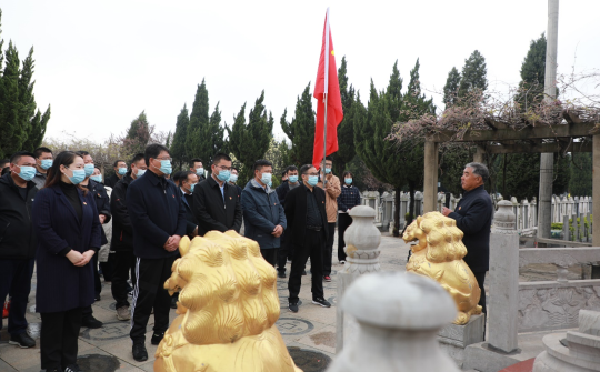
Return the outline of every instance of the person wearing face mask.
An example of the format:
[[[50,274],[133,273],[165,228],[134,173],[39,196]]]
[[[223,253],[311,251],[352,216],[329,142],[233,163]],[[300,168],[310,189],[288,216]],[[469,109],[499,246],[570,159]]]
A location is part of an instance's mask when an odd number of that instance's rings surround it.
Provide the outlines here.
[[[120,180],[116,183],[111,194],[110,201],[110,206],[112,213],[112,227],[111,250],[114,251],[114,265],[111,289],[112,295],[116,302],[117,319],[121,321],[126,321],[130,320],[130,304],[128,300],[128,280],[131,274],[132,283],[136,283],[135,268],[136,260],[133,253],[133,247],[132,226],[127,206],[127,191],[130,184],[138,179],[146,172],[147,168],[143,153],[137,153],[130,162],[130,171]]]
[[[185,208],[182,201],[181,192],[175,184],[165,177],[172,172],[171,157],[168,148],[160,144],[149,144],[145,152],[145,160],[149,170],[129,185],[127,192],[127,204],[133,235],[133,252],[136,257],[136,284],[134,290],[130,337],[132,341],[132,354],[135,361],[147,361],[148,355],[145,343],[148,321],[152,310],[154,310],[154,322],[151,342],[154,346],[159,344],[169,326],[169,315],[171,299],[168,291],[164,289],[163,284],[170,276],[172,265],[179,255],[179,242],[186,231]]]
[[[94,169],[91,176],[90,175],[90,180],[100,183],[103,183],[103,180],[101,172],[99,168],[94,168]]]
[[[280,238],[283,232],[287,227],[287,221],[281,203],[278,198],[277,193],[268,185],[271,181],[272,171],[272,162],[263,159],[255,162],[253,168],[254,174],[254,178],[250,180],[242,191],[241,197],[244,225],[244,236],[258,242],[263,259],[275,266],[277,259],[277,252],[280,247]]]
[[[328,233],[328,224],[325,206],[326,200],[325,191],[318,187],[319,173],[312,165],[304,165],[300,170],[300,175],[302,179],[302,184],[288,192],[284,202],[285,212],[289,222],[290,241],[293,246],[293,257],[288,285],[289,291],[289,310],[298,313],[299,291],[300,293],[302,272],[309,257],[311,262],[311,281],[312,303],[328,308],[332,305],[323,298],[322,271],[322,260]]]
[[[286,196],[289,191],[300,186],[298,171],[298,168],[294,165],[289,165],[282,174],[282,179],[284,174],[286,178],[276,190],[281,204],[285,209],[284,201]],[[277,263],[278,261],[278,278],[286,278],[286,266],[287,260],[292,258],[291,249],[291,245],[289,241],[289,233],[286,229],[281,236],[281,245],[278,254]]]
[[[53,154],[51,150],[44,147],[40,147],[33,152],[34,156],[36,160],[36,172],[35,176],[32,180],[35,184],[38,189],[42,189],[46,181],[48,168],[49,170],[52,165]]]
[[[230,185],[235,186],[237,190],[238,196],[238,198],[242,198],[241,197],[242,188],[237,185],[237,183],[239,176],[239,170],[236,168],[232,167],[231,170],[229,181],[228,181]]]
[[[334,237],[335,227],[337,221],[338,207],[337,199],[341,192],[340,182],[339,178],[332,173],[332,161],[330,157],[326,157],[326,167],[325,172],[320,172],[321,179],[318,185],[321,188],[326,192],[326,206],[328,225],[328,233],[325,251],[323,253],[323,280],[327,282],[331,282],[332,250]],[[321,182],[324,178],[327,182]]]
[[[84,163],[81,155],[71,151],[64,151],[58,154],[49,171],[46,186],[38,192],[34,201],[32,212],[34,229],[38,232],[36,309],[41,315],[41,331],[40,346],[41,368],[47,371],[81,371],[77,365],[78,339],[82,318],[82,309],[91,305],[94,300],[93,270],[91,260],[101,246],[101,227],[94,199],[91,192],[81,187],[80,183],[85,179]]]
[[[237,188],[229,184],[230,175],[232,160],[226,153],[217,153],[212,160],[210,177],[198,183],[194,189],[193,194],[193,207],[194,215],[198,223],[198,235],[201,236],[210,231],[215,230],[222,232],[230,230],[240,231],[242,220],[242,211]]]
[[[343,250],[345,246],[344,237],[345,232],[352,222],[352,219],[348,212],[353,208],[361,203],[360,194],[358,188],[353,185],[352,178],[352,173],[349,171],[344,171],[342,176],[344,183],[341,189],[341,193],[338,197],[337,201],[339,214],[338,229],[338,259],[341,264],[345,263],[347,255]]]
[[[117,160],[113,163],[113,167],[114,173],[105,182],[105,186],[113,188],[119,180],[121,180],[123,176],[127,173],[127,164],[122,160]]]
[[[202,161],[198,158],[193,158],[195,159],[190,160],[190,171],[194,172],[195,173],[199,176],[199,181],[206,179],[204,176],[204,170]]]
[[[112,224],[104,223],[102,225],[103,233],[107,240],[101,247],[101,248],[97,255],[101,272],[105,282],[111,282],[112,278],[114,262],[110,253],[110,243],[112,232]],[[101,172],[99,168],[94,168],[92,175],[90,177],[90,181],[93,181],[102,184],[103,181]],[[112,188],[108,187],[104,187],[109,200]],[[100,204],[97,200],[97,206]]]
[[[11,305],[8,317],[8,331],[10,335],[9,343],[18,345],[22,348],[29,348],[35,346],[36,342],[26,333],[28,324],[25,317],[30,289],[37,243],[36,233],[32,226],[32,204],[38,191],[33,179],[36,173],[34,154],[22,151],[12,155],[10,161],[10,172],[0,177],[0,299],[4,300],[8,293],[11,297]]]
[[[190,239],[198,235],[198,223],[193,213],[193,198],[192,194],[199,181],[199,177],[196,172],[188,171],[183,171],[180,177],[180,188],[182,197],[182,201],[186,210],[186,220],[187,224],[186,233],[190,238]]]

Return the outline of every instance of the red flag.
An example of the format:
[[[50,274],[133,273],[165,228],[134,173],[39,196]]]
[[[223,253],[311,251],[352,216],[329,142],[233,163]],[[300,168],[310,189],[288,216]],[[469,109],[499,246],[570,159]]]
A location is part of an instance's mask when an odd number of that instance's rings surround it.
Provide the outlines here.
[[[332,153],[338,151],[338,146],[337,127],[342,120],[343,116],[337,69],[332,41],[328,10],[325,18],[322,42],[322,46],[317,77],[313,94],[313,97],[318,100],[317,115],[317,119],[314,138],[313,151],[313,164],[317,169],[323,160],[323,145],[324,123],[325,105],[323,99],[324,93],[327,94],[327,146],[326,151],[327,155]]]

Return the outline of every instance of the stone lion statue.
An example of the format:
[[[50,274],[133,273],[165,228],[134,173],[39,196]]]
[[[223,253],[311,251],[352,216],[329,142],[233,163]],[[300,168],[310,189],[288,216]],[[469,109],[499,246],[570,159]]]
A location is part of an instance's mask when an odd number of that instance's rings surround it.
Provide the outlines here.
[[[234,231],[223,232],[211,231],[201,238],[197,237],[191,241],[186,237],[182,238],[179,249],[182,257],[174,262],[171,276],[164,285],[170,293],[180,292],[177,312],[178,316],[171,324],[155,354],[154,372],[226,372],[246,371],[301,372],[295,365],[275,324],[279,317],[280,310],[275,269],[262,258],[257,242],[244,238]]]
[[[467,254],[467,250],[462,242],[463,232],[457,228],[455,220],[445,217],[440,212],[430,212],[418,217],[408,226],[402,238],[405,242],[409,242],[418,240],[418,244],[412,246],[412,255],[407,264],[407,270],[429,277],[439,282],[444,289],[448,291],[456,303],[459,313],[457,319],[452,323],[459,324],[466,324],[472,314],[481,314],[481,308],[478,304],[481,295],[478,283],[469,267],[462,259]]]

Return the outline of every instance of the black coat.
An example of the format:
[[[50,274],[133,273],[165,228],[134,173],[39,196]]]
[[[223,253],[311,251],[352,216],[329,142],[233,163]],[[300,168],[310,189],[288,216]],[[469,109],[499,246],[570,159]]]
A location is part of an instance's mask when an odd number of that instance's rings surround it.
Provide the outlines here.
[[[90,192],[84,197],[80,190],[79,195],[82,205],[82,217],[80,221],[75,210],[61,189],[59,185],[39,190],[33,204],[33,226],[38,233],[37,272],[36,308],[39,313],[65,311],[88,306],[94,302],[94,290],[92,261],[80,268],[73,265],[62,253],[68,248],[82,253],[91,249],[96,251],[101,247],[100,238],[101,228],[95,202]]]
[[[196,184],[193,193],[193,206],[194,216],[198,222],[198,234],[201,236],[210,231],[215,230],[222,232],[230,230],[240,231],[242,220],[242,211],[237,187],[225,182],[224,189],[224,197],[222,196],[218,182],[210,177]]]
[[[10,172],[0,177],[0,259],[30,259],[34,258],[37,247],[37,236],[34,229],[32,229],[32,205],[38,190],[33,181],[27,182],[27,192],[25,200],[22,198],[19,187],[15,184]]]
[[[490,195],[481,186],[473,190],[464,193],[462,198],[459,202],[455,211],[450,213],[448,217],[456,220],[457,226],[464,234],[462,240],[466,247],[468,252],[464,259],[474,273],[485,272],[489,270],[489,245],[491,228],[493,213],[493,207]]]
[[[186,229],[185,210],[181,198],[181,192],[174,183],[149,171],[130,184],[127,191],[127,207],[132,225],[133,237],[133,252],[136,257],[144,259],[161,259],[175,257],[180,253],[176,250],[170,253],[162,247],[172,235],[185,235]]]
[[[133,250],[133,236],[132,227],[126,202],[127,198],[127,191],[129,184],[133,181],[129,172],[118,182],[114,185],[110,199],[110,206],[112,213],[112,227],[111,250],[116,251],[129,251]]]
[[[193,196],[190,194],[186,194],[182,192],[182,201],[184,205],[185,209],[186,229],[186,234],[191,238],[192,233],[196,228],[198,224],[197,220],[193,213]]]
[[[115,186],[120,180],[116,173],[113,173],[109,178],[105,180],[104,185],[108,187],[114,188]]]
[[[106,217],[104,223],[108,223],[111,219],[111,215],[110,202],[108,194],[102,183],[97,182],[93,180],[89,180],[88,189],[92,195],[96,204],[97,209],[99,214],[104,214]],[[103,229],[101,229],[101,241],[102,245],[109,243]]]
[[[287,194],[283,204],[287,220],[288,226],[286,233],[294,246],[303,244],[306,234],[307,204],[307,200],[309,189],[303,183],[300,186],[289,191]],[[327,216],[325,208],[326,198],[325,192],[320,187],[313,187],[313,191],[315,196],[320,213],[323,225],[323,237],[326,241],[328,234],[328,225]]]

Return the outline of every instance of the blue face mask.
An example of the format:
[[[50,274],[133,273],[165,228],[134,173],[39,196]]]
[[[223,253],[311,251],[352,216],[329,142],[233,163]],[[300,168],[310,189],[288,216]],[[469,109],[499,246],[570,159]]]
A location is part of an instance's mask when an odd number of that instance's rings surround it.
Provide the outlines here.
[[[84,167],[85,177],[90,177],[94,170],[94,164],[92,163],[87,163],[89,164],[84,164]]]
[[[267,184],[270,189],[272,186],[272,181],[269,181]]]
[[[330,168],[326,168],[326,174],[327,174],[331,173],[331,169]]]
[[[314,186],[316,186],[318,184],[319,180],[319,176],[310,176],[309,175],[308,180],[309,185]]]
[[[227,182],[230,178],[230,171],[228,170],[220,170],[218,175],[217,177],[220,181]]]
[[[288,179],[288,180],[290,183],[294,183],[298,182],[298,175],[290,175]]]
[[[72,174],[72,176],[67,176],[71,182],[72,183],[76,185],[83,181],[86,177],[85,172],[86,171],[82,169],[78,169],[76,170],[71,170]]]
[[[344,180],[347,185],[348,183],[348,185],[352,183],[352,178],[345,178],[345,180]]]
[[[191,184],[190,185],[190,192],[193,192],[194,190],[194,188],[197,183],[193,183]]]
[[[49,159],[45,159],[47,160],[41,160],[41,164],[40,167],[45,170],[47,170],[52,167],[53,160]]]
[[[161,164],[160,171],[165,174],[171,174],[172,171],[171,162],[170,160],[159,160]]]
[[[98,174],[100,175],[94,175],[90,176],[90,179],[100,183],[102,182],[102,175]]]
[[[239,176],[236,174],[231,174],[229,180],[229,181],[233,183],[237,182]]]
[[[138,170],[136,174],[138,178],[142,176],[146,171],[147,170],[139,169]]]
[[[265,173],[267,172],[263,173],[262,172],[261,181],[264,184],[269,184],[271,182],[272,174],[270,173]]]
[[[204,169],[202,168],[198,168],[197,167],[196,172],[199,175],[203,175],[204,173]]]
[[[27,181],[29,181],[33,179],[36,173],[36,169],[33,167],[23,166],[18,168],[20,168],[19,176],[22,180]]]
[[[127,172],[127,168],[119,168],[118,171],[119,174],[122,175],[126,174]]]

